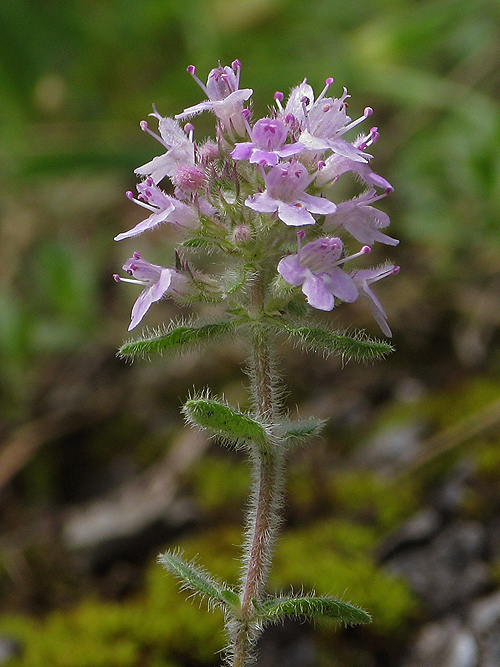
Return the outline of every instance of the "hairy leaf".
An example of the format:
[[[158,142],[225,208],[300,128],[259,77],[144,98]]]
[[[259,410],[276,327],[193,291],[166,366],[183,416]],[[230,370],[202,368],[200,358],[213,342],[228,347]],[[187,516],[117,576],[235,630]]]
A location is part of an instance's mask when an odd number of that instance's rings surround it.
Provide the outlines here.
[[[181,556],[179,552],[171,552],[167,551],[159,556],[158,560],[162,565],[182,582],[184,588],[194,591],[207,598],[213,603],[228,604],[233,607],[239,605],[239,599],[236,593],[225,584],[217,582],[214,578],[209,575],[200,567],[191,561],[187,561]]]
[[[298,327],[286,326],[285,330],[305,349],[341,356],[344,360],[367,361],[379,360],[395,350],[393,346],[385,341],[370,338],[363,332],[356,332],[350,335],[343,331],[333,331],[317,327],[302,326]]]
[[[334,598],[326,597],[301,596],[303,597],[283,597],[270,600],[256,606],[257,614],[263,619],[273,622],[281,621],[285,617],[304,617],[308,619],[316,619],[327,618],[349,624],[359,624],[371,622],[371,616],[360,608]]]
[[[152,353],[162,353],[165,351],[186,351],[194,345],[214,339],[225,334],[231,333],[235,327],[235,322],[226,321],[226,322],[213,323],[196,326],[183,325],[177,326],[169,330],[141,338],[135,341],[128,341],[121,346],[118,352],[119,356],[132,358],[138,356],[145,357]]]
[[[324,426],[325,422],[318,418],[312,417],[304,420],[284,421],[278,428],[278,432],[280,436],[291,444],[300,443],[318,434]]]
[[[188,421],[208,430],[222,438],[225,443],[238,447],[247,442],[253,442],[263,449],[269,449],[270,445],[267,431],[264,425],[255,420],[246,414],[231,408],[225,404],[208,397],[200,397],[187,400],[183,407],[183,411]]]

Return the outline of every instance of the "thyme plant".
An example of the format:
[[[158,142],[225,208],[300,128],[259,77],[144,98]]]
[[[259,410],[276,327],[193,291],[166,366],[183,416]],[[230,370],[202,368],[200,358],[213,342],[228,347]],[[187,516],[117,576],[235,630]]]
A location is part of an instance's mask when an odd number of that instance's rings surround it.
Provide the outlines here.
[[[187,68],[208,99],[186,109],[173,118],[161,116],[154,106],[151,115],[158,123],[159,135],[143,120],[140,127],[159,142],[165,152],[136,170],[138,197],[129,191],[126,196],[149,212],[147,217],[132,229],[116,236],[116,241],[135,237],[162,224],[173,226],[179,240],[170,268],[149,263],[136,251],[122,266],[128,277],[114,276],[116,281],[135,283],[144,287],[133,307],[129,330],[139,325],[150,306],[166,296],[193,311],[196,303],[212,304],[211,314],[174,321],[121,346],[120,353],[123,357],[148,356],[154,352],[183,351],[225,336],[241,336],[247,341],[251,410],[243,413],[205,390],[187,400],[182,408],[187,422],[218,437],[223,444],[247,452],[253,472],[240,584],[235,591],[174,550],[160,556],[160,562],[191,590],[224,609],[228,639],[228,663],[242,667],[253,660],[256,640],[263,627],[288,617],[327,618],[349,624],[369,622],[370,615],[358,607],[327,596],[305,595],[272,596],[265,587],[279,525],[282,502],[284,459],[291,446],[312,438],[323,428],[321,419],[290,420],[283,406],[283,393],[276,365],[276,350],[281,338],[289,338],[302,348],[357,360],[379,360],[392,350],[391,345],[360,332],[339,331],[314,321],[313,310],[326,311],[364,297],[384,335],[391,336],[386,313],[372,289],[374,283],[399,272],[393,263],[367,269],[365,257],[375,242],[394,246],[399,242],[381,231],[389,225],[389,216],[372,205],[393,191],[390,184],[371,169],[369,149],[380,137],[376,127],[347,140],[353,129],[373,114],[368,106],[356,121],[347,116],[347,90],[339,98],[330,97],[331,77],[317,98],[306,80],[291,90],[286,103],[281,92],[274,93],[274,106],[267,117],[254,120],[250,101],[253,91],[239,86],[241,64],[236,60],[229,66],[218,66],[209,73],[206,85],[197,77],[194,65]],[[205,111],[215,114],[215,137],[199,143],[189,119]],[[334,202],[336,181],[348,173],[361,183],[360,194],[350,201]],[[217,275],[208,274],[195,265],[209,252],[212,265],[221,268]],[[351,237],[350,245],[360,244],[350,254],[338,234]]]

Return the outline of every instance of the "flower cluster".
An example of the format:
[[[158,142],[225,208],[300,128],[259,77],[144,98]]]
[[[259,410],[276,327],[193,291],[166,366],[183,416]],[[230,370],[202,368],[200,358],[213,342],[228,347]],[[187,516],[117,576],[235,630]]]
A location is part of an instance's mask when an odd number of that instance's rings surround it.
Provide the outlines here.
[[[228,312],[245,309],[251,317],[247,289],[257,274],[267,280],[267,310],[285,317],[292,302],[303,298],[315,309],[330,311],[340,302],[352,303],[360,296],[368,299],[372,313],[385,335],[391,336],[386,313],[370,287],[377,281],[398,272],[399,268],[390,263],[376,268],[351,268],[353,261],[369,253],[374,242],[395,245],[399,242],[382,231],[390,222],[387,214],[372,205],[392,192],[390,183],[371,169],[369,149],[379,137],[376,126],[350,140],[346,136],[373,113],[369,107],[354,121],[347,114],[347,90],[338,98],[330,97],[331,77],[317,98],[306,80],[292,90],[286,102],[281,91],[274,94],[274,106],[268,117],[254,120],[248,106],[253,90],[239,87],[241,64],[236,60],[229,66],[220,66],[210,71],[206,85],[197,77],[194,65],[187,69],[208,99],[186,109],[174,118],[161,116],[154,106],[151,115],[158,122],[158,134],[144,120],[140,126],[163,146],[164,152],[136,170],[138,196],[129,191],[126,196],[149,212],[135,227],[116,236],[116,240],[128,239],[166,223],[171,225],[180,239],[175,269],[151,264],[136,253],[122,267],[131,278],[114,278],[145,286],[133,308],[130,329],[138,325],[151,304],[166,295],[186,303],[205,301],[228,303]],[[207,276],[191,264],[201,250],[225,254],[221,276]],[[334,202],[336,181],[348,172],[366,186],[363,192],[350,201]],[[191,118],[208,110],[216,117],[216,139],[197,143]],[[345,232],[363,247],[349,255],[339,235]]]

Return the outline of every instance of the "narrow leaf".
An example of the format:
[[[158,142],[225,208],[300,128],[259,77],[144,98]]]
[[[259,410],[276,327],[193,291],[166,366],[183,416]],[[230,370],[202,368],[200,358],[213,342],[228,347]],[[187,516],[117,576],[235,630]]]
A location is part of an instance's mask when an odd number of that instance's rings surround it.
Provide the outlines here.
[[[393,346],[385,341],[370,338],[363,332],[355,332],[352,336],[342,331],[333,331],[317,327],[309,327],[305,326],[297,327],[286,326],[285,330],[306,349],[340,356],[346,360],[365,361],[373,361],[381,359],[394,351]]]
[[[202,397],[190,399],[183,405],[183,411],[188,421],[208,430],[222,438],[222,440],[237,447],[248,442],[253,442],[263,449],[269,449],[270,445],[266,428],[260,423],[247,415],[211,398]]]
[[[207,598],[211,601],[217,603],[228,604],[233,607],[239,604],[239,599],[236,593],[229,588],[226,584],[218,583],[214,578],[209,575],[200,567],[194,563],[186,560],[179,553],[167,552],[158,556],[158,561],[169,571],[181,581],[185,589],[192,590]]]
[[[302,597],[284,597],[266,601],[257,607],[258,616],[271,622],[279,622],[285,617],[303,617],[311,620],[325,618],[342,622],[348,624],[359,624],[371,622],[371,616],[362,609],[348,603],[329,597],[314,597],[304,596]]]
[[[121,346],[118,352],[119,356],[132,358],[138,356],[145,357],[152,353],[161,353],[171,350],[180,350],[184,351],[199,343],[212,340],[222,335],[230,333],[234,330],[235,326],[234,322],[227,321],[196,326],[180,325],[168,330],[144,337],[135,341],[128,341]]]
[[[325,422],[318,418],[313,417],[303,420],[289,421],[285,421],[279,426],[278,431],[279,435],[290,444],[300,443],[318,434],[324,426]]]

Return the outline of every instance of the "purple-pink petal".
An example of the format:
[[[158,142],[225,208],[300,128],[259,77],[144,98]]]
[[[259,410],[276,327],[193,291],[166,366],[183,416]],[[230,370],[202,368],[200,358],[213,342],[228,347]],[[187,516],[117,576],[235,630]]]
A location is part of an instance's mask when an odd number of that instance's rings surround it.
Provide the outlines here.
[[[278,208],[278,201],[269,196],[267,192],[260,193],[256,193],[248,197],[245,202],[245,205],[254,210],[261,213],[274,213]]]
[[[296,254],[283,257],[278,264],[277,271],[289,284],[296,286],[301,285],[305,278],[308,269],[301,265],[297,254]]]
[[[333,309],[335,301],[334,297],[332,293],[325,283],[324,278],[325,274],[316,275],[309,270],[307,270],[307,274],[303,283],[302,290],[307,299],[307,302],[314,308],[325,311],[329,311]]]
[[[278,164],[279,160],[277,153],[263,150],[262,149],[254,148],[248,161],[252,164],[262,164],[266,166],[275,166]]]
[[[175,207],[171,203],[170,207],[157,213],[154,213],[131,229],[125,232],[119,234],[113,239],[118,241],[134,237],[157,226],[159,224],[165,221],[169,214],[173,211]]]
[[[161,299],[169,289],[172,277],[172,270],[163,268],[157,281],[146,287],[141,293],[134,304],[131,315],[131,322],[129,326],[129,330],[135,328],[140,322],[148,310],[151,304]]]
[[[335,213],[337,209],[336,204],[325,198],[307,194],[303,194],[300,198],[300,201],[304,203],[308,211],[312,213],[317,214],[326,215]]]
[[[250,142],[243,142],[241,143],[236,143],[234,150],[231,153],[231,157],[235,160],[249,160],[251,156],[254,149],[254,144]]]
[[[291,144],[285,145],[280,149],[275,151],[277,155],[281,158],[285,158],[293,156],[299,153],[305,149],[305,145],[299,142],[296,142]]]
[[[295,226],[312,225],[316,223],[314,217],[309,213],[304,204],[300,201],[289,203],[278,201],[278,217],[286,224],[290,226]]]
[[[332,267],[325,276],[326,276],[325,281],[330,287],[331,292],[344,302],[352,303],[358,298],[358,290],[352,278],[338,267]]]

